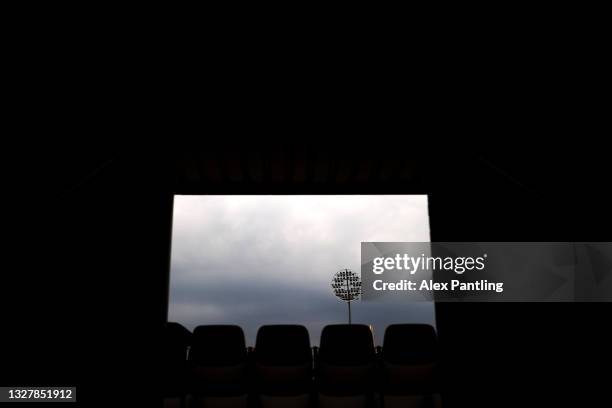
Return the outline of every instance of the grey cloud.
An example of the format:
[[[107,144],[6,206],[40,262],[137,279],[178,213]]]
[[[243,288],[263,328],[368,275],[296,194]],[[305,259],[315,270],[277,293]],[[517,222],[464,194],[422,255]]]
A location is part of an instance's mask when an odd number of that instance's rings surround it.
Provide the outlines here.
[[[321,328],[326,324],[346,322],[346,305],[334,297],[329,286],[330,277],[341,268],[347,267],[360,271],[360,241],[429,241],[429,230],[426,197],[402,196],[176,196],[172,251],[170,307],[169,319],[181,322],[191,328],[199,324],[216,323],[237,323],[245,329],[248,342],[252,345],[257,328],[262,324],[297,323],[306,325],[310,330],[313,343],[317,343]],[[373,325],[378,340],[387,324],[402,322],[434,322],[432,304],[398,305],[374,304],[357,302],[353,306],[354,321]]]

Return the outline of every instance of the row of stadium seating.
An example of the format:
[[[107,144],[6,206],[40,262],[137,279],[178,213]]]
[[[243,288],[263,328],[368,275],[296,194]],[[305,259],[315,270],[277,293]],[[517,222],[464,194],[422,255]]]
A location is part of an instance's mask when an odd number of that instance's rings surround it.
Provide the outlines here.
[[[163,388],[166,406],[239,407],[389,407],[440,406],[436,383],[436,333],[432,326],[419,324],[392,324],[386,329],[382,347],[374,347],[372,332],[367,325],[327,325],[321,333],[320,347],[311,347],[307,328],[299,325],[268,325],[259,328],[254,348],[246,348],[243,330],[237,325],[206,325],[196,327],[192,333],[178,323],[168,323],[165,338]]]

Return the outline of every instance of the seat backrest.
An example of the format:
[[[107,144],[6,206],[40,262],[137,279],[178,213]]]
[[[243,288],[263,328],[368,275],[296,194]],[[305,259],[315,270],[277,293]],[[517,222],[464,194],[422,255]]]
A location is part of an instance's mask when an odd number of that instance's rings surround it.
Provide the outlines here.
[[[190,349],[189,359],[198,365],[217,366],[233,365],[241,363],[245,361],[247,355],[243,330],[239,326],[231,325],[203,325],[195,328],[193,334],[191,351]]]
[[[165,359],[173,361],[185,361],[187,356],[187,348],[191,343],[191,332],[186,328],[180,324],[175,322],[167,322],[164,333],[164,347]]]
[[[319,361],[329,364],[342,365],[355,365],[366,364],[374,361],[375,355],[372,333],[369,327],[365,325],[357,324],[349,325],[345,324],[329,325],[322,330],[319,352]]]
[[[388,363],[409,365],[414,364],[425,364],[434,363],[437,358],[437,338],[435,330],[432,326],[425,324],[394,324],[387,327],[384,338],[382,356],[383,360]]]
[[[256,362],[267,365],[284,366],[298,365],[311,363],[312,359],[312,355],[308,331],[304,326],[298,325],[267,325],[259,328],[256,339],[255,354],[255,358]]]

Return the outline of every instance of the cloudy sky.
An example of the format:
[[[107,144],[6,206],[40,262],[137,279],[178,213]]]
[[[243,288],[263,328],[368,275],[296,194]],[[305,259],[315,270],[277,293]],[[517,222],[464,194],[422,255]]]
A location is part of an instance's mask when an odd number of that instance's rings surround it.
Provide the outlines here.
[[[174,209],[169,320],[180,322],[190,329],[200,324],[239,324],[245,331],[248,345],[253,345],[258,326],[265,324],[300,323],[309,329],[312,345],[318,344],[321,328],[327,324],[347,323],[347,305],[332,294],[330,282],[334,273],[344,268],[360,271],[360,242],[365,241],[430,241],[427,196],[295,196],[175,196]],[[434,311],[432,303],[387,304],[389,303],[352,302],[353,322],[372,325],[377,345],[381,343],[385,327],[392,323],[419,322],[434,324]]]

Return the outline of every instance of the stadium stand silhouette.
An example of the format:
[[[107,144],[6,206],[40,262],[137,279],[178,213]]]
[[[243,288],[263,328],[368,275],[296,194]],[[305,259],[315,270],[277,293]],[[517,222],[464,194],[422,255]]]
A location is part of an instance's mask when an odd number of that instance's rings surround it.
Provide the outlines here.
[[[297,325],[265,325],[258,330],[255,348],[246,347],[244,333],[240,327],[233,325],[204,325],[196,327],[192,335],[181,324],[170,322],[166,325],[165,364],[166,377],[163,385],[165,406],[192,407],[259,407],[264,408],[287,407],[441,407],[439,392],[435,377],[437,340],[433,327],[420,324],[392,324],[386,329],[383,348],[375,348],[370,327],[359,324],[326,325],[321,334],[320,347],[310,347],[307,328]]]
[[[381,128],[382,120],[366,132],[360,125],[359,134],[376,135],[376,140],[320,140],[293,135],[295,124],[281,129],[296,144],[256,141],[250,144],[225,135],[208,138],[205,146],[153,149],[104,146],[101,138],[94,148],[74,153],[72,144],[51,153],[45,149],[28,149],[26,157],[16,157],[6,174],[20,179],[4,188],[11,194],[5,201],[15,203],[23,213],[5,212],[7,257],[21,261],[19,268],[5,267],[1,378],[3,385],[52,384],[76,385],[78,406],[113,406],[162,407],[164,396],[191,393],[194,360],[178,359],[186,342],[196,347],[190,335],[179,328],[174,335],[166,333],[173,198],[175,194],[428,194],[432,241],[610,241],[612,204],[609,194],[609,151],[582,144],[582,137],[551,143],[540,149],[516,141],[513,135],[532,131],[533,123],[518,123],[515,108],[485,131],[490,136],[480,150],[466,148],[444,149],[441,138],[433,137],[439,146],[425,151],[416,147],[412,135]],[[572,400],[578,406],[610,406],[609,377],[600,369],[612,366],[611,303],[435,303],[437,347],[434,383],[439,385],[444,407],[559,406]],[[328,392],[331,397],[342,384],[321,383],[319,365],[313,364],[313,376],[295,372],[295,383],[281,385],[263,373],[277,358],[259,343],[247,357],[247,386],[257,389],[248,395],[295,396],[312,384],[311,395]],[[391,399],[399,393],[395,386],[418,371],[423,379],[429,376],[426,358],[400,354],[390,332],[375,359],[378,369],[388,367],[387,375],[378,371],[376,388]],[[268,131],[269,127],[249,121],[248,135]],[[325,356],[313,355],[314,363],[327,362],[330,370],[338,368]],[[538,133],[560,121],[558,117],[542,121]],[[574,135],[582,135],[589,119],[577,122]],[[474,124],[484,116],[474,111]],[[282,375],[282,366],[268,375]],[[388,140],[382,136],[388,133],[399,135]],[[540,115],[540,100],[533,114]],[[295,367],[308,360],[295,359]],[[257,380],[257,360],[262,372]],[[473,125],[459,130],[472,132]]]

